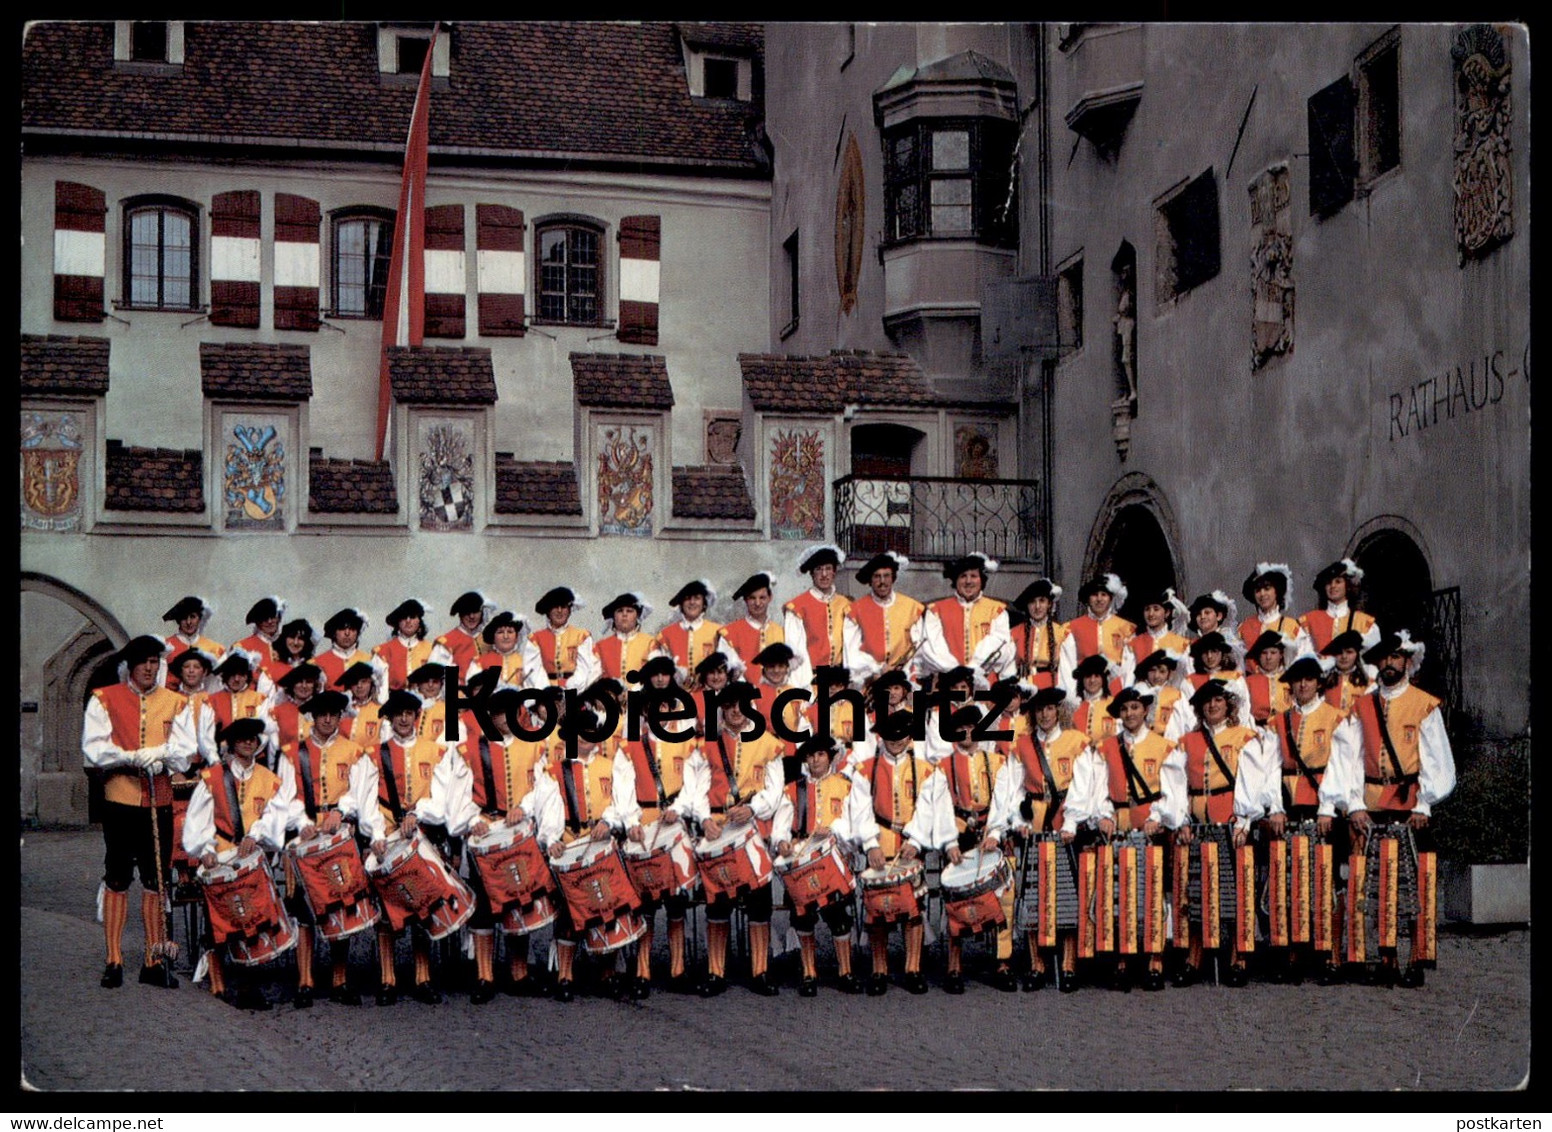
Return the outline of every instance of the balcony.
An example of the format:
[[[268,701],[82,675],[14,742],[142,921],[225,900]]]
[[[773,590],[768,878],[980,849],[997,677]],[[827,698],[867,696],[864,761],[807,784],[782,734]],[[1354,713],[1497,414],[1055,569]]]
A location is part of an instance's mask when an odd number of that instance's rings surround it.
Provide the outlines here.
[[[946,560],[977,551],[1006,562],[1033,562],[1039,558],[1040,485],[1034,480],[972,479],[916,476],[887,478],[849,475],[833,482],[836,542],[850,554],[866,556],[890,549],[920,560]]]

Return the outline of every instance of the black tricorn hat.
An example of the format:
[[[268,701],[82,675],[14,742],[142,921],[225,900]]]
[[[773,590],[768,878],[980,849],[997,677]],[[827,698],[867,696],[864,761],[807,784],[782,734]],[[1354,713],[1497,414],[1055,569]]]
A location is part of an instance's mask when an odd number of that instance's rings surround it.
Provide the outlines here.
[[[359,633],[366,621],[360,611],[354,608],[346,608],[338,611],[329,617],[323,627],[323,634],[332,640],[336,632],[342,628],[354,629]]]
[[[370,664],[358,661],[345,669],[338,680],[336,680],[334,686],[341,688],[348,688],[364,679],[371,679],[375,677],[375,672]]]
[[[1324,655],[1335,656],[1342,651],[1349,648],[1363,652],[1363,636],[1355,630],[1349,629],[1335,636],[1321,651]]]
[[[1145,674],[1150,668],[1161,664],[1166,665],[1171,669],[1178,669],[1178,660],[1166,650],[1160,649],[1151,653],[1136,665],[1136,673]]]
[[[735,600],[743,599],[756,590],[763,588],[770,590],[774,593],[775,585],[775,578],[769,572],[761,571],[752,575],[744,581],[732,595]]]
[[[401,689],[391,693],[381,707],[380,716],[386,718],[406,712],[421,712],[424,706],[420,698],[408,690]]]
[[[505,610],[494,615],[486,624],[481,631],[481,635],[485,643],[493,645],[496,631],[502,628],[510,627],[520,631],[526,624],[526,619],[510,610]]]
[[[1350,588],[1355,587],[1360,583],[1364,573],[1351,559],[1343,559],[1332,563],[1321,569],[1315,576],[1312,582],[1312,588],[1320,597],[1324,598],[1324,588],[1329,581],[1337,577],[1346,577]]]
[[[205,652],[196,648],[188,648],[177,654],[169,663],[169,671],[179,673],[186,662],[190,660],[197,660],[202,663],[207,673],[211,671],[214,665],[213,659]]]
[[[284,606],[273,597],[265,597],[256,602],[249,610],[245,619],[248,623],[256,625],[260,622],[282,616]]]
[[[316,686],[323,681],[324,675],[321,669],[309,662],[297,665],[281,676],[276,682],[281,687],[290,691],[298,681],[310,681]]]
[[[728,670],[728,656],[720,650],[713,650],[708,656],[696,665],[695,672],[699,675],[703,676],[711,672],[721,669]]]
[[[470,613],[482,613],[486,603],[484,595],[477,591],[468,591],[458,597],[451,606],[449,610],[450,615],[459,616]]]
[[[1251,657],[1256,659],[1265,650],[1271,648],[1283,649],[1286,657],[1286,651],[1292,643],[1282,634],[1274,630],[1266,630],[1253,643],[1248,650]]]
[[[345,694],[335,691],[322,691],[313,696],[299,708],[305,715],[314,716],[321,714],[342,715],[348,707],[349,699]]]
[[[433,662],[427,662],[406,675],[406,683],[415,685],[432,680],[440,681],[444,678],[446,667],[439,663]]]
[[[546,592],[538,601],[535,606],[535,612],[545,616],[553,608],[563,605],[576,605],[576,597],[573,591],[569,587],[557,586]]]
[[[1233,700],[1234,696],[1225,681],[1215,679],[1210,679],[1201,685],[1190,698],[1189,703],[1195,709],[1199,709],[1204,703],[1213,698],[1220,697]]]
[[[838,752],[838,745],[835,739],[816,736],[805,741],[796,748],[795,754],[798,758],[806,760],[811,754],[823,753],[829,756],[833,761]]]
[[[1074,667],[1074,676],[1080,679],[1088,675],[1109,676],[1111,662],[1101,653],[1096,653],[1086,658]]]
[[[856,572],[855,577],[859,583],[870,584],[873,573],[882,568],[892,569],[896,580],[909,564],[909,560],[905,556],[892,551],[884,551],[872,557]]]
[[[785,663],[790,664],[796,655],[793,649],[783,642],[775,642],[762,649],[750,662],[763,667]]]
[[[1231,653],[1231,647],[1228,641],[1221,632],[1213,631],[1199,637],[1190,644],[1190,653],[1193,659],[1198,659],[1204,651],[1215,649],[1227,655]]]
[[[1282,683],[1290,684],[1300,679],[1314,679],[1318,680],[1325,674],[1325,670],[1316,657],[1307,655],[1295,661],[1286,668],[1279,678]]]
[[[1055,601],[1061,592],[1061,588],[1053,583],[1049,578],[1041,578],[1032,582],[1022,590],[1011,604],[1021,611],[1033,600],[1037,598],[1044,598]]]
[[[247,656],[241,650],[232,650],[223,657],[220,663],[214,670],[215,675],[222,677],[239,674],[252,675],[252,664]]]
[[[1059,687],[1041,688],[1024,702],[1023,709],[1027,714],[1032,714],[1042,708],[1052,706],[1061,706],[1066,700],[1066,693]]]
[[[179,621],[186,617],[196,615],[204,616],[205,604],[199,597],[191,595],[183,598],[164,613],[163,620],[168,621]]]
[[[1289,578],[1287,567],[1279,565],[1274,568],[1261,569],[1269,564],[1259,563],[1256,569],[1248,575],[1242,587],[1242,593],[1248,601],[1254,604],[1256,590],[1263,584],[1271,585],[1277,593],[1279,606],[1286,601]]]
[[[246,717],[236,719],[218,731],[216,738],[218,743],[229,747],[240,741],[251,739],[261,739],[265,731],[265,724],[263,720],[253,717]]]
[[[1191,602],[1188,608],[1190,616],[1194,619],[1201,610],[1205,608],[1215,609],[1221,617],[1228,617],[1228,605],[1209,592],[1198,596]]]
[[[958,558],[947,561],[943,568],[943,576],[946,580],[955,581],[962,574],[971,569],[975,569],[981,572],[983,580],[998,569],[998,561],[978,552],[974,552]]]
[[[141,635],[130,640],[119,651],[117,660],[132,667],[148,659],[161,657],[168,651],[164,641],[152,635]]]
[[[396,629],[400,621],[412,617],[424,619],[425,613],[424,607],[418,600],[411,598],[402,602],[386,615],[385,620],[390,628]]]
[[[638,670],[639,679],[644,682],[655,675],[663,675],[674,676],[676,672],[676,666],[672,657],[661,655],[650,657]]]
[[[641,594],[632,591],[628,591],[620,594],[602,607],[601,614],[605,621],[611,621],[617,609],[634,607],[637,611],[639,616],[645,617],[650,607]]]
[[[1133,702],[1151,703],[1155,697],[1151,694],[1145,693],[1134,686],[1129,686],[1122,689],[1112,699],[1106,708],[1107,713],[1113,717],[1119,718],[1122,708],[1126,703]]]
[[[694,596],[701,596],[709,606],[715,603],[715,592],[706,579],[695,579],[683,585],[669,600],[669,605],[678,608],[685,599]]]

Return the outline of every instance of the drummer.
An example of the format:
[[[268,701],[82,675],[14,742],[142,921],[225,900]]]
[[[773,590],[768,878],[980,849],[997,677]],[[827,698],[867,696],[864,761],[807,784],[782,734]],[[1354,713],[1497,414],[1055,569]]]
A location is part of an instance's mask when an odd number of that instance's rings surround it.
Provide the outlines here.
[[[951,751],[938,762],[939,772],[945,776],[951,798],[957,831],[956,846],[961,853],[978,848],[984,852],[1002,852],[1001,839],[989,828],[995,784],[1009,756],[996,741],[973,739],[971,724],[959,726]],[[997,966],[991,982],[996,989],[1009,992],[1018,991],[1018,981],[1011,968],[1014,889],[1010,884],[1003,898],[1004,925],[997,929],[995,946]],[[965,984],[961,970],[962,940],[950,937],[944,990],[952,994],[964,994]]]
[[[364,746],[344,735],[341,725],[349,704],[342,692],[320,692],[301,707],[311,724],[299,750],[282,758],[282,768],[289,767],[294,785],[287,825],[304,840],[335,833],[343,826],[353,834],[359,823],[367,833],[361,814],[371,812],[380,786],[374,760],[363,757]],[[294,877],[288,885],[288,908],[302,926],[297,949],[299,980],[295,1004],[300,1010],[312,1006],[314,998],[313,969],[314,937],[309,928],[317,923],[300,884]],[[331,981],[329,999],[338,1005],[360,1006],[360,993],[348,987],[348,940],[330,944]]]
[[[261,846],[269,852],[278,851],[284,842],[287,817],[295,792],[295,781],[290,764],[282,761],[278,775],[257,762],[256,756],[264,742],[265,722],[254,717],[236,721],[219,732],[216,740],[227,750],[227,758],[199,771],[183,827],[183,849],[206,869],[213,869],[222,858],[247,857]],[[257,987],[245,982],[237,992],[232,1004],[241,1009],[264,1011],[272,1006]],[[208,953],[211,994],[224,998],[226,993],[223,965],[224,946]]]
[[[323,673],[317,666],[305,661],[293,667],[276,680],[269,711],[277,726],[277,753],[292,757],[307,734],[308,724],[300,710],[301,706],[322,689]]]
[[[1068,818],[1066,806],[1076,778],[1086,775],[1090,780],[1103,775],[1103,766],[1082,733],[1060,725],[1065,693],[1056,686],[1039,689],[1023,706],[1033,726],[1021,729],[1014,743],[1015,758],[1006,760],[998,776],[988,828],[1000,840],[1007,836],[1026,841],[1032,833],[1059,833],[1064,845],[1072,845],[1078,826]],[[1020,983],[1024,991],[1037,991],[1046,984],[1048,967],[1038,945],[1038,924],[1029,922],[1025,932],[1030,968]],[[1064,990],[1075,990],[1076,937],[1075,926],[1057,930]],[[1055,884],[1064,886],[1071,882],[1074,899],[1076,883],[1070,850],[1057,856]],[[1039,884],[1038,865],[1031,871],[1027,866],[1020,871],[1022,885]]]
[[[926,758],[921,746],[906,733],[895,739],[872,735],[871,753],[857,763],[852,774],[867,783],[885,869],[900,862],[921,861],[928,850],[942,850],[957,842],[957,832],[947,780]],[[903,986],[911,994],[925,994],[928,988],[921,970],[924,924],[919,905],[917,914],[902,921],[905,954]],[[866,990],[870,996],[883,995],[888,989],[888,945],[890,922],[870,921],[868,927],[873,969]],[[892,696],[896,688],[909,690],[909,680],[901,670],[892,670],[879,680]]]
[[[759,709],[766,723],[767,734],[774,734],[775,702],[781,694],[798,686],[788,682],[796,657],[794,650],[784,642],[777,642],[768,646],[755,656],[751,664],[760,668],[760,682],[752,687],[756,689]],[[784,760],[783,769],[784,778],[795,778],[801,771],[801,762],[796,757],[796,743],[785,739],[779,739]],[[799,701],[785,704],[782,711],[782,718],[789,729],[795,731],[803,730],[803,703]]]
[[[777,814],[772,842],[780,856],[789,858],[811,836],[828,830],[840,844],[842,853],[850,858],[854,849],[867,854],[869,868],[882,869],[885,857],[879,845],[879,828],[873,816],[872,800],[864,779],[855,778],[837,769],[844,744],[839,739],[814,737],[801,744],[797,753],[804,761],[802,778],[786,784],[782,804]],[[799,996],[814,997],[818,991],[815,929],[817,919],[822,916],[830,929],[837,959],[838,986],[846,994],[857,994],[863,987],[851,968],[851,937],[854,926],[854,889],[816,910],[813,906],[792,915],[791,922],[799,940],[802,969]]]
[[[340,733],[363,747],[374,747],[380,742],[379,735],[382,724],[380,708],[377,692],[379,685],[378,673],[369,662],[359,661],[345,669],[334,686],[346,692],[350,698],[340,724]]]
[[[669,724],[669,731],[687,736],[677,741],[659,739],[644,722],[638,739],[625,738],[614,755],[613,797],[629,841],[642,845],[657,839],[659,822],[665,829],[684,828],[684,817],[695,811],[708,790],[710,773],[701,745],[688,720]],[[670,960],[670,986],[681,994],[691,990],[685,964],[685,914],[690,902],[689,894],[668,894],[661,903],[666,910]],[[640,913],[648,927],[639,942],[632,996],[639,1001],[650,997],[650,957],[658,902],[645,900]],[[661,691],[674,681],[675,663],[669,656],[656,656],[641,667],[642,680]],[[724,678],[727,670],[721,653],[713,653],[700,667],[721,660]]]
[[[821,665],[814,669],[813,680],[816,690],[814,701],[806,706],[803,713],[807,726],[815,737],[819,736],[819,688],[830,697],[829,718],[829,735],[839,741],[837,771],[844,772],[849,768],[853,757],[854,743],[860,730],[858,717],[865,713],[859,712],[854,703],[836,698],[851,687],[852,671],[843,665]]]
[[[252,679],[254,669],[253,656],[239,649],[233,649],[227,653],[213,672],[222,681],[223,689],[210,695],[208,701],[215,714],[215,724],[218,729],[240,718],[262,718],[266,723],[266,745],[272,752],[278,749],[278,732],[269,708],[268,698],[254,687]]]
[[[1184,655],[1167,649],[1158,649],[1138,663],[1136,670],[1138,678],[1135,686],[1139,692],[1152,697],[1147,726],[1156,733],[1172,742],[1177,742],[1184,732],[1196,726],[1195,716],[1175,679]]]
[[[500,671],[498,687],[520,689],[527,688],[542,689],[550,686],[544,668],[544,660],[537,647],[526,635],[527,624],[524,617],[510,610],[503,610],[491,618],[480,632],[485,648],[472,660],[464,672],[464,681],[469,682],[485,670],[494,668]]]
[[[715,710],[713,696],[719,696],[738,672],[742,672],[742,663],[735,655],[730,658],[729,653],[718,650],[697,665],[696,674],[699,686],[691,695],[696,709],[695,728],[698,736],[705,737],[706,721]]]
[[[754,686],[736,681],[724,689],[719,736],[702,747],[709,769],[708,790],[691,808],[692,816],[700,823],[706,840],[716,841],[727,829],[754,822],[769,831],[784,789],[783,760],[785,744],[767,730],[754,740],[742,737],[754,726],[742,709],[759,698]],[[772,898],[769,881],[741,897],[749,928],[752,986],[756,993],[768,996],[780,993],[768,976]],[[707,975],[700,992],[704,998],[721,994],[726,988],[725,965],[734,899],[718,897],[707,904]]]
[[[518,690],[504,687],[491,695],[487,707],[501,739],[492,743],[477,731],[465,735],[458,748],[470,771],[471,788],[458,813],[448,814],[448,832],[456,837],[485,835],[495,826],[515,828],[537,815],[559,789],[554,779],[544,771],[545,745],[516,737],[508,720],[517,717],[522,707]],[[470,996],[471,1005],[488,1003],[496,990],[494,971],[495,955],[494,914],[478,868],[468,868],[468,879],[476,898],[476,908],[469,925],[474,944],[477,983]],[[514,995],[533,993],[538,985],[528,966],[529,937],[525,935],[507,935],[509,967],[504,992]]]
[[[979,711],[973,701],[975,692],[988,686],[983,676],[969,666],[960,666],[937,675],[930,709],[926,718],[924,747],[927,759],[937,766],[953,748],[952,729],[952,717],[957,712],[969,708]],[[941,721],[946,712],[951,721],[948,737],[943,733]]]
[[[422,707],[417,724],[417,736],[445,742],[446,716],[444,665],[428,661],[407,675],[408,688],[420,699]]]

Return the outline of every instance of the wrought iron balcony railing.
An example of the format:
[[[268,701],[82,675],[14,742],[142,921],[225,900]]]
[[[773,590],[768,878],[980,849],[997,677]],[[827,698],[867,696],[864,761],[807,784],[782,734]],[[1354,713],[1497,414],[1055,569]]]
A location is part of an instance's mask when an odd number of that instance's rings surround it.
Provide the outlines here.
[[[1037,480],[967,479],[944,477],[878,477],[848,475],[833,482],[836,542],[850,554],[869,555],[890,549],[918,559],[949,559],[977,551],[1005,561],[1028,562],[1039,558],[1040,489]]]

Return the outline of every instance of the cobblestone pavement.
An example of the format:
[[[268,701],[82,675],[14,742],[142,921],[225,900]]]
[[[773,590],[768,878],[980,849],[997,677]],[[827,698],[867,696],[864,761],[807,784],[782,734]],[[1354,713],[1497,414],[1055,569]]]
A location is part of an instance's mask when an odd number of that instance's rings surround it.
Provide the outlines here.
[[[288,957],[264,972],[276,1010],[242,1014],[185,978],[174,992],[138,985],[134,972],[143,948],[136,887],[125,937],[127,984],[115,992],[99,988],[103,935],[93,916],[103,843],[96,832],[31,832],[21,848],[21,1070],[26,1083],[41,1090],[170,1090],[719,1089],[1226,1089],[1497,1090],[1519,1086],[1529,1070],[1530,939],[1527,929],[1472,936],[1441,933],[1439,967],[1421,990],[1255,984],[1240,990],[1211,986],[1127,994],[1087,987],[1076,994],[1003,994],[974,978],[963,998],[937,988],[941,947],[926,950],[932,993],[913,997],[896,986],[883,998],[847,997],[827,985],[815,1000],[797,997],[795,954],[777,958],[772,969],[785,983],[782,996],[767,1000],[737,986],[713,1001],[658,991],[642,1005],[586,996],[571,1004],[501,996],[479,1008],[457,993],[435,1008],[407,1000],[390,1009],[339,1007],[323,1001],[303,1012],[290,1005],[295,970]],[[370,940],[357,938],[351,975],[367,986],[376,978]],[[430,1054],[406,1056],[410,1032]],[[239,1034],[245,1057],[221,1056]],[[834,963],[822,944],[821,973]],[[891,966],[900,968],[898,932]],[[761,1034],[759,1044],[731,1035]]]

